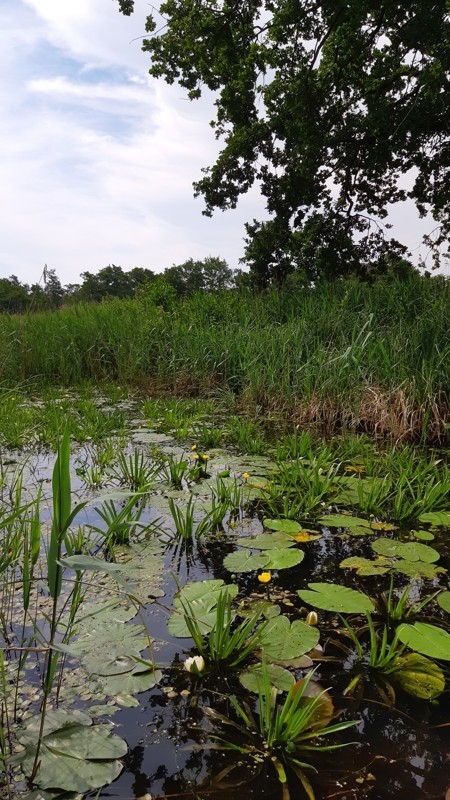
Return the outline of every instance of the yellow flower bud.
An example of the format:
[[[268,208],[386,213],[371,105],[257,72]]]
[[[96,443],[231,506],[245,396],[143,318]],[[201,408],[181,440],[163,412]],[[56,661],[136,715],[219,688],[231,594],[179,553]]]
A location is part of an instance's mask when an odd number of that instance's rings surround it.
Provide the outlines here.
[[[262,572],[262,573],[258,575],[258,581],[261,583],[268,583],[271,579],[271,573],[272,572],[268,571],[266,572]]]

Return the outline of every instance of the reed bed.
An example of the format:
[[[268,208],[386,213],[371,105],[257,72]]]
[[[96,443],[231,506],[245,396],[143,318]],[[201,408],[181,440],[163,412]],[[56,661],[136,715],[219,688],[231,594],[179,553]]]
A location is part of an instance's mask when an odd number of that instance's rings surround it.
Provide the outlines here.
[[[344,428],[375,433],[387,437],[442,444],[447,440],[450,387],[450,283],[444,279],[416,276],[404,281],[381,281],[372,285],[349,281],[321,284],[309,289],[270,291],[263,294],[229,291],[213,294],[199,294],[178,301],[168,312],[142,297],[138,300],[111,300],[98,304],[81,304],[55,311],[23,316],[0,315],[0,384],[9,387],[19,384],[74,386],[86,381],[113,381],[145,388],[195,396],[221,392],[231,393],[242,409],[265,414],[290,416],[298,423],[333,430]]]

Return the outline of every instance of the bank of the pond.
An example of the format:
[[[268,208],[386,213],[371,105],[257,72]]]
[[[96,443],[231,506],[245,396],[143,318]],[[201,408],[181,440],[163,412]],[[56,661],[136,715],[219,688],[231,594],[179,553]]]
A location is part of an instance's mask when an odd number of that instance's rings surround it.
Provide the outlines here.
[[[145,300],[112,300],[99,304],[77,305],[53,312],[0,318],[0,383],[9,387],[21,384],[77,386],[84,381],[111,381],[193,396],[205,396],[217,391],[228,393],[240,401],[242,410],[276,413],[302,424],[333,430],[341,428],[430,443],[443,443],[446,439],[450,391],[450,294],[448,281],[417,276],[405,281],[380,282],[373,285],[342,281],[294,291],[270,291],[261,295],[230,291],[213,294],[199,294],[176,301],[167,309]]]

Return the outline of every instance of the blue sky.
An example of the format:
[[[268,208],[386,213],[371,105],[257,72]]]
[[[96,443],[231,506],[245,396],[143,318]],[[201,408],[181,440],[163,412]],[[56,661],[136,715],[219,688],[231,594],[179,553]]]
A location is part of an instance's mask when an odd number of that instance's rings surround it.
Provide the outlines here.
[[[148,56],[139,49],[148,10],[147,0],[137,0],[135,15],[125,19],[113,0],[2,0],[0,7],[0,67],[3,80],[0,90],[2,114],[0,120],[0,278],[14,273],[24,282],[38,281],[45,263],[56,271],[63,283],[76,282],[83,270],[97,271],[111,262],[128,269],[139,265],[158,271],[187,259],[219,254],[234,268],[243,252],[244,221],[264,217],[264,206],[256,188],[241,200],[237,211],[217,212],[211,220],[202,216],[203,200],[193,200],[192,182],[201,176],[201,168],[213,163],[219,148],[208,122],[214,115],[211,97],[191,104],[182,89],[148,77]],[[394,235],[409,244],[416,254],[422,232],[430,229],[433,224],[418,221],[413,209],[401,209],[394,214]]]

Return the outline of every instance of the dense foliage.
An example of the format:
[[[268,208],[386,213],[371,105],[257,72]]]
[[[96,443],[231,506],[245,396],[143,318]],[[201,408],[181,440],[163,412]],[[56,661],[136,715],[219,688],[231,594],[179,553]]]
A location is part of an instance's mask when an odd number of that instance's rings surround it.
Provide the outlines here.
[[[236,0],[167,0],[147,18],[148,37],[142,46],[151,56],[150,74],[185,87],[191,100],[199,97],[206,88],[215,94],[216,117],[211,124],[225,145],[214,166],[204,169],[204,177],[196,183],[196,193],[204,195],[207,216],[216,208],[231,209],[256,181],[260,186],[270,218],[247,224],[246,258],[261,283],[281,279],[295,267],[312,279],[325,275],[382,270],[405,255],[406,248],[388,236],[385,222],[390,204],[412,199],[422,217],[430,211],[438,225],[427,243],[438,257],[439,247],[447,242],[450,229],[448,165],[450,157],[450,62],[448,1],[444,0],[377,1],[373,0]],[[131,14],[134,3],[129,0],[118,0],[122,13]]]

